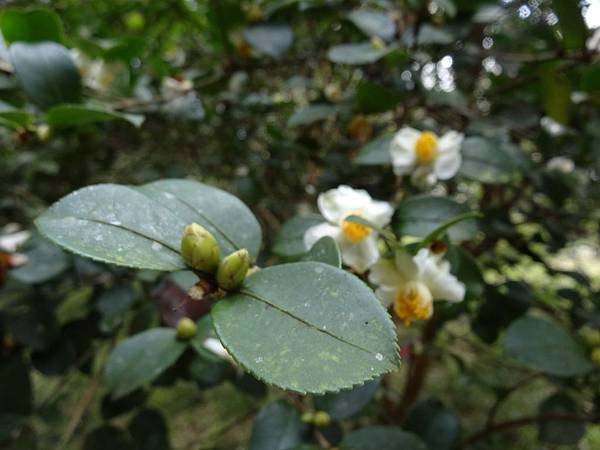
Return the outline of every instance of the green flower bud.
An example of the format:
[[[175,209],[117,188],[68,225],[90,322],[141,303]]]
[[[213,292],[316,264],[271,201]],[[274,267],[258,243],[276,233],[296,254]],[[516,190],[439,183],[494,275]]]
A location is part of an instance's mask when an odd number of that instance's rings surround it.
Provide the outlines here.
[[[216,277],[217,282],[220,287],[225,290],[232,290],[239,286],[242,283],[246,276],[249,268],[250,262],[248,251],[245,249],[241,249],[229,255],[222,260],[218,267]]]
[[[591,353],[591,359],[594,365],[595,365],[598,367],[600,367],[600,347],[596,347]]]
[[[181,253],[184,260],[190,267],[197,270],[211,273],[215,271],[219,263],[220,257],[220,250],[217,241],[211,233],[203,227],[195,223],[186,227],[181,243]]]
[[[314,414],[313,421],[314,425],[318,427],[325,427],[329,426],[331,422],[331,418],[329,414],[327,412],[323,411],[318,411]]]
[[[580,334],[587,346],[592,347],[600,347],[600,332],[596,329],[589,326],[585,326],[580,330]]]
[[[185,317],[178,321],[176,328],[177,336],[179,339],[188,340],[192,338],[196,335],[197,331],[197,326],[195,322],[189,318]]]
[[[312,412],[304,412],[301,417],[301,421],[305,423],[312,423],[314,420],[314,413]]]

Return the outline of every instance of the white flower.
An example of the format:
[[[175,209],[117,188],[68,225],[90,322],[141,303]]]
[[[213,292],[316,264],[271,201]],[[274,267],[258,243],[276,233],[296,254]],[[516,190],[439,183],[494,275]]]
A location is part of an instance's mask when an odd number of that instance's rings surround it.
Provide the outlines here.
[[[547,169],[551,171],[557,171],[566,174],[572,173],[575,167],[574,162],[570,159],[566,157],[562,156],[558,156],[550,159],[546,164]]]
[[[415,319],[424,320],[429,319],[433,313],[433,300],[446,300],[452,302],[461,302],[464,298],[466,286],[450,273],[450,264],[442,259],[442,255],[433,254],[429,249],[422,249],[413,257],[405,252],[397,252],[395,260],[382,259],[371,268],[369,279],[372,283],[378,285],[376,293],[384,305],[388,307],[393,304],[395,313],[406,325],[410,325]]]
[[[429,131],[422,132],[409,127],[403,127],[394,135],[389,149],[395,174],[400,176],[411,173],[411,178],[414,184],[432,186],[438,179],[445,180],[452,178],[458,171],[462,162],[460,150],[464,136],[463,134],[455,131],[449,131],[440,137]]]
[[[591,52],[599,52],[600,50],[600,28],[596,28],[598,29],[595,29],[592,35],[587,39],[586,44],[586,48]]]
[[[393,213],[392,207],[386,202],[373,200],[365,190],[359,190],[343,185],[319,195],[318,200],[318,207],[320,212],[327,221],[309,228],[305,233],[304,238],[305,247],[309,249],[321,238],[325,236],[332,236],[339,245],[344,263],[358,272],[363,272],[376,262],[379,257],[376,233],[368,226],[347,221],[348,216],[355,215],[361,217],[379,227],[383,227],[388,224]]]

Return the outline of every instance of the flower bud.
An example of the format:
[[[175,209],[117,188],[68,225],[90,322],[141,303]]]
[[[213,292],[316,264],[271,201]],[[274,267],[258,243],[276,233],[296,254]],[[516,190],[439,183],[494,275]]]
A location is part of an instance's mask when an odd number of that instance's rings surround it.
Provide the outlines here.
[[[211,233],[203,227],[195,223],[186,227],[181,243],[181,254],[185,262],[192,268],[200,271],[212,273],[219,264],[220,254],[220,250],[217,241]]]
[[[224,258],[218,266],[216,278],[218,285],[225,290],[232,290],[239,286],[242,283],[246,276],[249,268],[250,262],[248,251],[245,249],[241,249]]]
[[[596,329],[589,326],[585,326],[580,330],[580,334],[585,343],[589,347],[600,347],[600,332]]]
[[[377,36],[373,36],[371,39],[371,46],[376,49],[384,49],[386,46],[385,42],[379,37]]]
[[[188,340],[192,338],[196,335],[197,331],[197,326],[194,321],[187,317],[182,317],[178,322],[176,326],[176,331],[178,339]]]
[[[314,415],[313,420],[313,424],[317,427],[325,427],[329,426],[331,422],[331,418],[329,414],[327,412],[323,411],[317,411]]]
[[[591,359],[594,365],[595,365],[598,367],[600,367],[600,347],[596,347],[591,353]]]
[[[301,417],[301,421],[304,423],[313,423],[314,419],[314,413],[312,412],[304,412]]]

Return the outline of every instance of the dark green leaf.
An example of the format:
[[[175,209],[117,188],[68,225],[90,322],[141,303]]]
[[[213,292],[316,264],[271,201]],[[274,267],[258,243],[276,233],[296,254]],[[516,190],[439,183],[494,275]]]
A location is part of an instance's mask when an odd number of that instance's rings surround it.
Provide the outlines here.
[[[418,437],[413,434],[396,427],[376,426],[372,426],[356,430],[348,434],[343,440],[340,446],[342,450],[427,450],[426,446]]]
[[[27,42],[52,41],[60,43],[63,41],[63,28],[59,17],[53,10],[46,8],[36,8],[27,10],[13,9],[5,9],[0,15],[0,29],[7,44],[17,41]]]
[[[581,8],[578,3],[571,0],[552,0],[552,7],[559,19],[558,23],[563,39],[563,44],[566,49],[584,49],[587,35],[587,28],[583,18]]]
[[[29,284],[36,284],[45,282],[55,277],[67,269],[69,262],[64,252],[57,246],[38,236],[36,236],[28,246],[27,250],[23,253],[27,256],[27,263],[14,269],[10,273],[11,277],[21,282]]]
[[[278,401],[269,404],[260,411],[256,418],[249,445],[249,450],[289,450],[301,443],[301,436],[304,426],[300,419],[298,411],[289,404],[282,401]]]
[[[340,64],[357,65],[370,64],[376,62],[390,52],[394,47],[377,48],[369,42],[363,42],[365,43],[351,44],[340,44],[329,49],[328,54],[329,61]]]
[[[456,225],[466,220],[473,219],[481,217],[481,213],[471,212],[467,212],[469,213],[462,214],[446,222],[435,229],[425,236],[419,244],[419,248],[424,248],[428,246],[437,239],[438,239],[451,228]]]
[[[128,428],[133,439],[137,445],[133,448],[137,450],[166,450],[170,448],[167,424],[163,416],[157,410],[151,409],[143,409],[138,412],[129,425]]]
[[[44,110],[60,103],[78,103],[81,98],[81,80],[79,72],[66,48],[59,44],[52,42],[42,42],[32,44],[17,42],[10,46],[9,50],[12,63],[25,92],[31,101]]]
[[[258,51],[263,54],[274,57],[278,57],[282,55],[291,47],[293,40],[293,35],[292,30],[289,26],[285,25],[263,24],[250,27],[244,31],[244,37],[251,46]]]
[[[186,343],[177,339],[175,330],[167,328],[154,328],[133,336],[119,343],[111,353],[105,367],[105,377],[106,383],[114,399],[123,396],[155,378],[172,365],[186,348]]]
[[[571,445],[575,446],[585,434],[587,425],[583,422],[565,421],[555,420],[557,421],[542,421],[539,425],[538,437],[541,442],[556,445]],[[578,414],[580,410],[572,399],[564,394],[558,393],[544,400],[539,407],[539,414],[543,416],[548,414],[563,415],[574,415]]]
[[[46,113],[44,117],[47,124],[55,128],[75,127],[95,123],[116,120],[124,120],[137,127],[141,126],[145,118],[141,115],[125,114],[109,110],[109,109],[93,105],[60,104],[49,109]]]
[[[29,372],[29,370],[20,352],[9,356],[4,356],[0,355],[0,386],[4,386],[0,391],[0,413],[8,413],[18,415],[27,415],[31,413],[33,408],[33,395]]]
[[[218,302],[212,310],[213,320],[217,334],[233,358],[258,378],[282,388],[302,393],[321,393],[348,388],[372,379],[397,367],[398,359],[395,330],[388,315],[370,289],[355,276],[327,264],[312,262],[302,262],[276,266],[260,270],[247,278],[240,291]]]
[[[307,252],[304,242],[304,235],[307,229],[324,222],[325,220],[322,216],[315,214],[304,216],[295,216],[284,224],[280,229],[274,238],[273,253],[284,258],[297,258],[303,255]]]
[[[355,101],[359,110],[364,113],[371,114],[384,112],[392,109],[401,101],[402,97],[399,92],[369,81],[363,81],[358,87],[355,97]]]
[[[583,350],[573,338],[563,329],[552,322],[532,317],[524,317],[513,322],[509,328],[504,339],[504,348],[506,353],[530,368],[552,375],[566,377],[581,375],[587,373],[592,369],[592,365],[583,354]]]
[[[424,237],[431,233],[437,228],[450,221],[469,212],[469,208],[465,204],[460,204],[446,197],[440,197],[434,196],[422,195],[409,198],[401,203],[397,209],[393,222],[395,231],[399,236],[404,235],[420,237]],[[464,240],[473,238],[477,231],[477,225],[474,219],[467,219],[453,226],[447,230],[448,235],[451,240]]]
[[[369,403],[379,387],[382,380],[378,379],[370,382],[356,388],[338,393],[315,397],[315,409],[327,411],[333,420],[343,420],[353,416],[359,412]]]
[[[394,36],[396,29],[395,23],[392,18],[385,14],[380,12],[362,9],[354,10],[348,15],[348,19],[352,22],[362,31],[368,36],[376,36],[385,40],[391,40]]]
[[[317,241],[308,252],[303,259],[306,261],[313,261],[322,262],[336,267],[341,268],[341,256],[339,248],[335,240],[329,236],[325,236]]]
[[[128,432],[127,431],[112,425],[103,425],[86,434],[83,446],[83,450],[104,450],[108,449],[115,450],[130,450],[134,448],[134,444]]]
[[[260,226],[248,208],[237,198],[221,190],[189,180],[162,180],[136,188],[110,184],[91,186],[72,193],[60,200],[36,220],[36,224],[43,234],[66,249],[96,260],[129,267],[155,270],[170,271],[186,268],[179,254],[180,241],[186,226],[193,222],[200,223],[215,235],[223,254],[227,254],[239,248],[247,248],[253,258],[257,255],[261,242]]]
[[[378,137],[361,148],[357,156],[353,162],[359,165],[383,165],[390,164],[391,160],[389,149],[391,142],[393,138],[393,134],[385,134],[385,135]]]
[[[497,140],[486,139],[479,137],[469,137],[464,140],[462,148],[462,153],[463,161],[460,169],[459,174],[474,180],[480,181],[486,183],[504,183],[513,179],[516,169],[516,163],[508,149],[508,144],[502,142]]]
[[[321,104],[312,104],[294,112],[289,118],[287,124],[289,127],[304,126],[335,116],[339,111],[335,105],[323,103]]]
[[[553,66],[546,66],[541,69],[542,71],[540,89],[540,94],[546,115],[558,122],[564,124],[568,124],[569,120],[570,107],[571,103],[571,86],[569,80],[564,74],[558,73],[553,70]]]
[[[443,450],[449,450],[453,448],[459,437],[460,429],[460,424],[457,416],[440,402],[434,399],[427,399],[416,404],[411,410],[405,422],[405,428],[417,434],[427,445],[428,449]]]

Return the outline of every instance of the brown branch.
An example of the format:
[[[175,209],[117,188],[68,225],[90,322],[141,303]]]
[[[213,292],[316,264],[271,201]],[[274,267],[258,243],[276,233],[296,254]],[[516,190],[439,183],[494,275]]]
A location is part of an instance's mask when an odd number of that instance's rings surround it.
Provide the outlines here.
[[[488,425],[482,430],[473,434],[465,439],[459,447],[461,449],[466,448],[481,440],[484,440],[492,434],[523,426],[554,421],[571,422],[579,422],[600,423],[600,416],[586,416],[571,414],[554,414],[550,413],[536,416],[527,416],[494,424]]]

